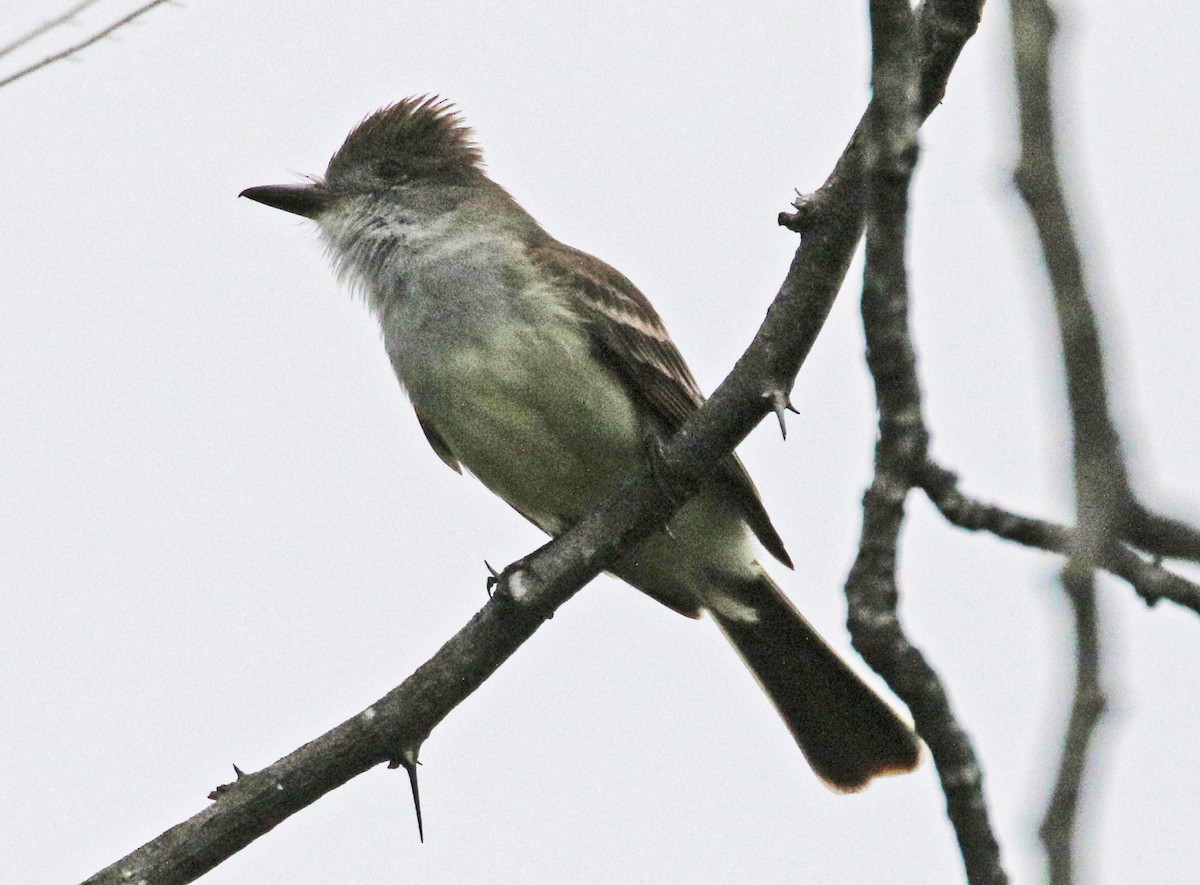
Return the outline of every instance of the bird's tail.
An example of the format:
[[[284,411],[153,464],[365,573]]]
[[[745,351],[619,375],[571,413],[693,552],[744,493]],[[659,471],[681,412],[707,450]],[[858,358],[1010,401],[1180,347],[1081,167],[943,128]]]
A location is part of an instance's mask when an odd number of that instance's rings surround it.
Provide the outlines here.
[[[863,788],[873,777],[912,771],[920,761],[920,743],[911,728],[832,650],[769,577],[764,574],[737,586],[736,602],[754,611],[758,618],[751,620],[710,609],[715,620],[770,697],[816,774],[834,790],[848,793]]]

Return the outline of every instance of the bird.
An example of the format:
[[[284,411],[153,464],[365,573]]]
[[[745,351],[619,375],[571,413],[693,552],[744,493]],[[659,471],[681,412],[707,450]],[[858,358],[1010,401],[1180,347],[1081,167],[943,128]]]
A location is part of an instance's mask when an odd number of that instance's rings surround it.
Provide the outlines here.
[[[339,279],[362,296],[379,323],[387,355],[432,450],[451,470],[467,471],[548,535],[559,536],[645,460],[695,412],[706,399],[655,309],[635,285],[611,266],[550,236],[485,170],[482,152],[455,106],[437,95],[421,95],[390,104],[362,120],[332,156],[324,174],[297,183],[246,188],[240,196],[314,221]],[[711,616],[770,698],[817,777],[837,792],[855,792],[878,776],[908,772],[918,766],[922,747],[912,728],[827,644],[762,567],[760,547],[789,569],[793,564],[742,461],[730,453],[700,491],[659,530],[624,554],[609,568],[614,575],[684,616]]]

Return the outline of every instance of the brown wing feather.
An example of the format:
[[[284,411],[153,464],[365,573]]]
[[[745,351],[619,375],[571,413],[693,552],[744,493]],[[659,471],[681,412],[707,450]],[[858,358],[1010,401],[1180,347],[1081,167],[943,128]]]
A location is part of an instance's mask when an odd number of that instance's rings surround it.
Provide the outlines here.
[[[633,395],[655,416],[669,437],[705,400],[693,376],[653,307],[632,282],[601,260],[548,238],[530,247],[530,257],[542,272],[562,282],[562,291],[570,296],[580,292],[573,305],[592,333],[597,348],[629,386]],[[751,478],[738,458],[731,454],[720,463],[716,480],[725,486],[757,538],[772,555],[791,568],[792,563],[766,512]]]

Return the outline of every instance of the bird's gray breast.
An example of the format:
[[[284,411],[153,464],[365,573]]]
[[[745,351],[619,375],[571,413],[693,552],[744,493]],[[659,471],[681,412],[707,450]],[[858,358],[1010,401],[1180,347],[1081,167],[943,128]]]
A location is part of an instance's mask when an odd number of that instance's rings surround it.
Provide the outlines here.
[[[519,246],[496,239],[451,236],[431,248],[423,249],[395,262],[382,290],[372,301],[383,331],[386,347],[401,381],[411,389],[422,374],[435,371],[457,351],[486,349],[500,330],[530,325],[538,308],[531,303],[533,275]]]

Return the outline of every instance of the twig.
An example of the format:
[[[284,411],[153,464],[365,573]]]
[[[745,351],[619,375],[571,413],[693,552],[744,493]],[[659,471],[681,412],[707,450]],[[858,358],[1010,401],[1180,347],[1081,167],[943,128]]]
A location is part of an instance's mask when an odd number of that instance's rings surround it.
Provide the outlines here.
[[[932,753],[969,882],[973,885],[1003,885],[1007,882],[998,844],[990,824],[981,767],[969,737],[956,719],[938,674],[903,632],[899,618],[896,567],[905,500],[927,459],[929,436],[923,418],[915,355],[908,324],[908,299],[905,250],[909,187],[917,153],[918,91],[916,33],[907,0],[870,0],[873,53],[873,100],[865,131],[868,188],[865,268],[862,305],[868,364],[874,384],[880,421],[873,482],[864,497],[863,527],[859,551],[845,587],[849,605],[848,623],[854,646],[912,711],[917,729]]]
[[[966,495],[959,489],[957,476],[929,460],[920,470],[916,481],[949,523],[969,531],[984,531],[1004,540],[1066,556],[1071,553],[1076,529],[1050,521],[1019,514]],[[1113,543],[1104,553],[1098,566],[1129,583],[1150,606],[1165,598],[1200,614],[1200,586],[1166,569],[1155,560],[1148,561],[1124,543]]]
[[[68,58],[108,36],[120,28],[128,24],[155,7],[163,4],[169,0],[152,0],[108,26],[85,40],[47,57],[0,80],[0,88],[5,86],[55,62]]]
[[[1178,520],[1149,511],[1135,500],[1132,505],[1125,537],[1132,544],[1154,556],[1183,559],[1200,563],[1200,531]]]
[[[1109,552],[1110,559],[1103,564],[1107,570],[1129,582],[1150,606],[1165,599],[1192,610],[1200,614],[1200,586],[1162,567],[1158,560],[1146,561],[1138,554],[1121,545],[1116,545]]]
[[[87,881],[126,884],[136,875],[160,885],[190,882],[303,806],[375,764],[381,746],[396,754],[426,733],[524,641],[539,622],[616,558],[622,548],[656,528],[700,486],[715,464],[770,412],[772,400],[762,392],[790,385],[811,348],[844,278],[861,232],[861,144],[853,137],[822,191],[824,213],[805,236],[766,319],[750,347],[713,396],[662,449],[653,473],[645,468],[624,480],[609,498],[561,536],[502,573],[495,597],[439,654],[379,704],[261,772],[246,776],[222,791],[214,805],[156,838]],[[982,0],[927,0],[918,14],[922,40],[922,95],[941,93],[958,54],[978,25]],[[397,712],[378,727],[379,711],[398,691]],[[355,744],[354,736],[364,735],[365,748]],[[934,108],[921,108],[922,119]]]
[[[1130,526],[1135,504],[1117,432],[1109,415],[1101,343],[1057,166],[1054,138],[1050,74],[1050,57],[1056,25],[1054,15],[1046,0],[1013,0],[1011,15],[1022,154],[1013,179],[1034,221],[1048,270],[1060,332],[1073,437],[1075,498],[1078,526],[1061,580],[1075,611],[1076,676],[1074,698],[1053,793],[1039,831],[1048,858],[1051,885],[1070,885],[1074,880],[1073,838],[1090,747],[1106,703],[1101,686],[1101,653],[1094,576],[1097,567]]]
[[[1039,832],[1047,854],[1051,884],[1074,882],[1072,841],[1078,810],[1080,789],[1084,780],[1091,739],[1106,709],[1106,700],[1101,681],[1101,648],[1093,570],[1071,563],[1063,570],[1062,582],[1072,605],[1076,646],[1076,673],[1072,706],[1056,780]]]
[[[1077,513],[1080,527],[1077,556],[1093,563],[1099,559],[1099,551],[1114,538],[1123,537],[1133,499],[1117,433],[1109,415],[1101,344],[1095,316],[1086,288],[1082,266],[1055,159],[1049,75],[1049,55],[1055,26],[1052,12],[1044,0],[1012,0],[1014,59],[1017,71],[1021,138],[1021,158],[1013,177],[1034,221],[1050,277],[1062,343],[1073,432]]]
[[[60,15],[50,19],[4,46],[0,47],[0,59],[22,46],[53,29],[66,23],[88,7],[95,4],[99,0],[83,0]]]
[[[1062,341],[1074,437],[1076,494],[1082,546],[1078,555],[1095,560],[1100,547],[1119,537],[1151,555],[1200,561],[1200,531],[1180,521],[1152,512],[1137,500],[1129,480],[1118,433],[1109,415],[1101,341],[1057,167],[1053,130],[1049,59],[1056,28],[1055,17],[1046,0],[1012,0],[1014,61],[1017,74],[1022,156],[1013,177],[1034,221],[1051,281]]]

